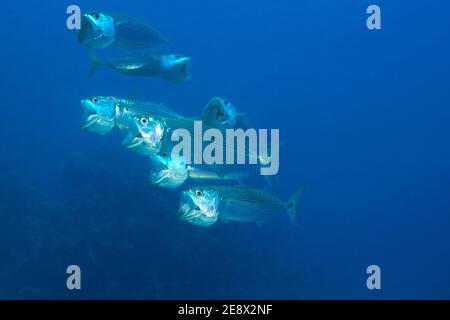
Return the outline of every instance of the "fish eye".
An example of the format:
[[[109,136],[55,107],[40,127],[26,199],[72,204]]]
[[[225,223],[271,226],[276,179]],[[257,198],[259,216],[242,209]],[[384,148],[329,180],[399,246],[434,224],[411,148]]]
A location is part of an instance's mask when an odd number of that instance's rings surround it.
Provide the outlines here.
[[[100,17],[99,13],[94,13],[93,16],[96,20],[100,18]]]
[[[142,122],[140,123],[144,125],[148,124],[148,119],[144,118],[141,118],[140,122]]]
[[[195,193],[197,196],[202,196],[203,194],[204,193],[200,190],[196,190]]]
[[[98,101],[98,99],[96,98],[92,98],[92,102],[95,103],[99,102]]]

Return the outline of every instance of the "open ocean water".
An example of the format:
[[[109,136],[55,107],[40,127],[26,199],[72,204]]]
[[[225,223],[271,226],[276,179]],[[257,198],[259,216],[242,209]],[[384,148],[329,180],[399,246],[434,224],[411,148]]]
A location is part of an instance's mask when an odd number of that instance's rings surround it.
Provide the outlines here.
[[[0,122],[0,299],[312,299],[450,298],[450,36],[449,3],[445,1],[412,1],[243,0],[180,0],[38,1],[2,2],[0,90],[2,104]],[[81,99],[95,95],[127,96],[132,91],[140,98],[164,103],[186,116],[199,115],[212,96],[225,96],[258,128],[280,128],[280,171],[269,190],[285,201],[300,186],[305,187],[299,202],[298,227],[291,226],[286,214],[275,215],[263,225],[222,222],[205,229],[177,219],[180,190],[165,190],[148,185],[148,160],[123,149],[118,131],[101,137],[80,129]],[[170,51],[192,56],[192,80],[176,85],[159,79],[130,77],[102,68],[90,79],[88,50],[77,41],[76,31],[66,29],[66,7],[73,3],[85,11],[123,12],[143,18],[170,40]],[[371,4],[378,4],[382,11],[382,30],[368,30],[366,8]],[[81,268],[82,290],[66,289],[66,267],[75,264]],[[367,290],[367,266],[378,265],[381,269],[381,290]]]

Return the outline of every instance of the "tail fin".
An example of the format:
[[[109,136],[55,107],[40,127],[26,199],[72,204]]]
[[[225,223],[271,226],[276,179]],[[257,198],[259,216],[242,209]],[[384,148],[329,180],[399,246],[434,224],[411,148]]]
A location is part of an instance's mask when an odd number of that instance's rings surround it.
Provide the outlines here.
[[[91,61],[91,65],[88,73],[88,77],[90,80],[94,74],[97,68],[100,64],[100,60],[98,58],[96,54],[92,49],[90,52],[89,50],[89,56]]]
[[[289,217],[291,221],[294,225],[297,225],[296,221],[297,213],[297,204],[300,196],[303,191],[303,187],[301,187],[292,195],[288,202],[287,206],[287,210]]]

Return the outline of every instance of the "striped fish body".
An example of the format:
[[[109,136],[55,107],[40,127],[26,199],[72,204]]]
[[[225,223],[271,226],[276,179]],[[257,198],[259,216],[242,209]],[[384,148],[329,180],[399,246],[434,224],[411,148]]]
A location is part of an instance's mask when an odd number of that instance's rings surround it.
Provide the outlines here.
[[[136,49],[141,49],[153,47],[162,44],[167,44],[168,40],[164,37],[155,29],[146,22],[138,18],[130,16],[124,13],[106,13],[114,19],[115,25],[115,31],[116,31],[114,44],[117,46]]]
[[[216,223],[218,219],[227,222],[231,221],[240,222],[254,222],[260,224],[272,216],[274,213],[285,210],[294,225],[296,224],[296,213],[298,200],[302,190],[300,187],[290,198],[288,202],[282,201],[268,192],[263,190],[253,189],[242,186],[203,186],[201,187],[193,187],[182,192],[178,214],[179,214],[179,219],[195,225],[206,227],[210,226]]]
[[[214,186],[209,189],[213,189],[220,194],[220,199],[219,216],[224,221],[251,222],[262,222],[271,217],[274,213],[281,212],[289,207],[288,206],[287,202],[282,201],[267,191],[249,188],[244,186]]]
[[[123,142],[125,147],[133,151],[143,155],[155,155],[155,152],[168,155],[172,152],[172,148],[178,143],[171,141],[171,136],[174,129],[184,128],[192,132],[193,124],[193,120],[185,118],[172,110],[162,105],[154,103],[123,98],[114,98],[116,102],[116,127],[128,130],[128,134],[126,138]],[[153,138],[157,138],[159,142],[155,146]]]
[[[132,117],[145,118],[152,118],[163,122],[168,131],[166,135],[170,141],[170,136],[173,131],[174,130],[182,128],[187,130],[193,134],[194,126],[194,119],[187,118],[168,108],[161,104],[122,98],[117,99],[119,109],[117,114],[118,124],[125,124],[127,120]]]
[[[168,43],[167,39],[163,37],[160,33],[144,21],[140,19],[132,17],[126,14],[121,13],[89,12],[82,15],[81,24],[81,28],[78,33],[78,40],[83,44],[90,48],[102,49],[114,45],[127,48],[140,49],[150,48],[162,44]]]
[[[131,76],[146,77],[156,77],[175,83],[181,83],[191,78],[191,59],[185,56],[176,54],[161,55],[152,53],[148,51],[130,54],[125,56],[107,60],[100,60],[95,53],[96,52],[90,51],[90,58],[92,63],[89,76],[92,76],[95,72],[98,66],[105,66],[117,72]]]
[[[152,117],[159,120],[173,119],[184,118],[176,112],[165,106],[161,104],[145,101],[141,101],[132,99],[124,98],[119,98],[115,97],[113,98],[116,103],[116,112],[117,122],[119,126],[126,125],[127,119],[131,117]]]

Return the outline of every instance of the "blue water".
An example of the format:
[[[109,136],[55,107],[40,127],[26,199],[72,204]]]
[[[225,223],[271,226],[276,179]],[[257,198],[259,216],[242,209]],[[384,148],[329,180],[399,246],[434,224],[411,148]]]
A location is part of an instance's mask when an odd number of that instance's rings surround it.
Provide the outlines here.
[[[76,32],[65,29],[66,8],[71,2],[22,0],[2,3],[1,38],[0,197],[0,298],[78,299],[83,298],[145,299],[252,298],[324,299],[343,298],[450,298],[450,86],[450,37],[449,4],[444,1],[375,1],[382,9],[382,31],[369,31],[366,27],[368,1],[173,0],[77,1],[82,10],[122,11],[145,18],[171,41],[172,51],[193,57],[192,80],[178,86],[158,79],[131,78],[102,68],[92,79],[88,79],[89,60],[86,49],[76,41]],[[139,98],[162,102],[188,116],[198,115],[212,96],[226,96],[259,127],[281,129],[281,168],[271,192],[286,200],[300,185],[305,189],[300,202],[298,227],[293,227],[285,215],[277,215],[260,227],[252,224],[222,223],[203,229],[177,220],[179,190],[158,189],[147,184],[148,160],[122,149],[118,132],[102,137],[82,131],[79,126],[82,111],[79,100],[90,95],[125,95],[137,89]],[[69,291],[66,287],[66,268],[73,263],[82,269],[82,291]],[[382,290],[368,291],[366,268],[373,264],[380,265]]]

